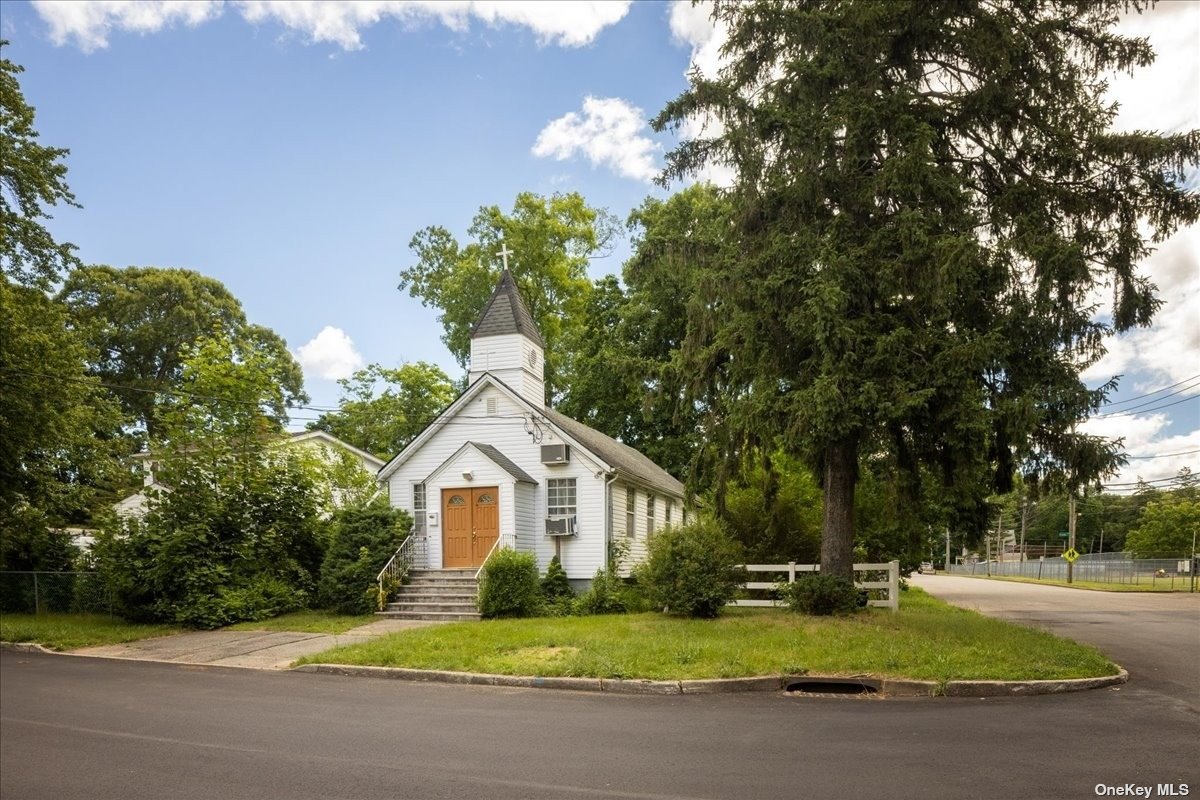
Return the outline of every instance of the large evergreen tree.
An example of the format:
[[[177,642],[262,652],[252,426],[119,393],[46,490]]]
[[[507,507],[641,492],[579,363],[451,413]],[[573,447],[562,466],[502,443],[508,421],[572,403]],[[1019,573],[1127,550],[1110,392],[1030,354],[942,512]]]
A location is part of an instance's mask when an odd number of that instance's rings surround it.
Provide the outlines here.
[[[1070,469],[1073,483],[1102,473],[1113,464],[1112,448],[1072,433],[1072,425],[1103,401],[1104,391],[1088,391],[1079,372],[1101,356],[1106,334],[1149,323],[1160,300],[1139,267],[1153,244],[1200,214],[1200,198],[1182,188],[1184,169],[1200,155],[1200,134],[1117,133],[1111,129],[1116,109],[1105,97],[1105,73],[1145,66],[1154,58],[1148,42],[1112,32],[1124,2],[1005,0],[953,3],[795,0],[788,2],[717,2],[713,16],[728,29],[725,65],[716,76],[692,75],[690,87],[655,118],[659,130],[699,117],[709,119],[708,133],[682,143],[669,157],[665,180],[720,162],[733,168],[737,255],[690,305],[689,342],[697,394],[727,397],[730,438],[777,436],[788,451],[806,457],[820,473],[825,495],[821,558],[824,571],[850,574],[859,456],[886,446],[910,476],[931,464],[946,485],[977,483],[989,471],[1003,490],[1018,464],[1041,473]],[[1112,308],[1095,309],[1087,298],[1104,285],[1112,286]]]

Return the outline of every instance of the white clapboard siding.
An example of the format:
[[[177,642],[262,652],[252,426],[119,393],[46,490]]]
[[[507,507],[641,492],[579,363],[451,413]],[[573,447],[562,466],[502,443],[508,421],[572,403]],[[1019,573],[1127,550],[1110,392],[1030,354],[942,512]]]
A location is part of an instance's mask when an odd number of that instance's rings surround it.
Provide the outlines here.
[[[562,563],[570,579],[588,579],[605,563],[604,478],[601,465],[573,447],[569,464],[550,468],[541,463],[541,445],[561,443],[553,428],[542,422],[542,442],[533,442],[520,407],[499,390],[488,385],[451,419],[439,419],[430,438],[388,477],[389,497],[394,506],[412,511],[412,484],[421,482],[469,440],[493,446],[536,481],[531,504],[526,497],[525,506],[532,506],[532,519],[528,511],[521,512],[521,530],[517,529],[518,512],[511,476],[508,480],[509,494],[501,493],[501,519],[510,521],[506,532],[516,534],[520,543],[532,542],[543,571],[553,554],[554,544],[544,533],[547,477],[575,477],[579,534],[562,541]],[[460,470],[444,469],[434,485],[426,486],[428,511],[438,511],[439,526],[428,527],[430,567],[441,568],[441,489],[465,486]],[[482,475],[493,475],[500,467],[480,465],[473,485],[500,485],[485,483]],[[493,398],[494,417],[488,415],[488,397]],[[472,449],[473,458],[492,463]]]

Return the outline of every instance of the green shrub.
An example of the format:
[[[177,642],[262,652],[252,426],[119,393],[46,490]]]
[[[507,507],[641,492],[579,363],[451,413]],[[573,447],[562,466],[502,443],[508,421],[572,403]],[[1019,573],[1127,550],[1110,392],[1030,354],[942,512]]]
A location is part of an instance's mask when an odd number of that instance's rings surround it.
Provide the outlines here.
[[[844,578],[830,575],[812,574],[800,578],[790,584],[781,584],[778,588],[778,594],[787,604],[790,609],[798,613],[819,616],[852,612],[860,608],[860,592],[851,581]]]
[[[579,614],[606,614],[625,613],[627,609],[624,596],[624,584],[613,570],[598,569],[593,578],[589,589],[580,596],[576,604]]]
[[[742,548],[717,520],[710,517],[702,517],[687,525],[666,528],[656,533],[648,542],[648,559],[637,569],[637,578],[653,606],[678,615],[705,618],[715,618],[744,581],[744,571],[737,566],[741,562]]]
[[[380,600],[377,593],[376,577],[403,541],[411,524],[411,518],[406,512],[391,508],[382,498],[369,505],[339,510],[332,518],[332,538],[323,563],[318,588],[318,598],[320,605],[342,614],[365,614],[378,610]]]
[[[564,600],[574,601],[575,593],[571,587],[566,573],[561,564],[560,558],[556,554],[549,563],[546,575],[541,578],[541,592],[547,604],[554,604]]]
[[[518,552],[507,547],[496,552],[485,564],[481,577],[479,591],[479,611],[484,618],[514,617],[524,617],[537,615],[541,609],[542,599],[536,558],[532,553]]]

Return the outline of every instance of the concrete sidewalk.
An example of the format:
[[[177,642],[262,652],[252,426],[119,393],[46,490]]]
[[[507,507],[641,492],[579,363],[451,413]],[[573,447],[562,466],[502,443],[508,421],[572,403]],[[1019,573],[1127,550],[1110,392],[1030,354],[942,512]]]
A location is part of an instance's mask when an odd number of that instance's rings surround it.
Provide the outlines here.
[[[270,669],[285,669],[296,659],[341,645],[357,644],[386,634],[440,624],[436,622],[381,619],[339,634],[237,630],[225,630],[187,633],[148,639],[123,644],[95,646],[73,650],[71,654],[134,660]]]

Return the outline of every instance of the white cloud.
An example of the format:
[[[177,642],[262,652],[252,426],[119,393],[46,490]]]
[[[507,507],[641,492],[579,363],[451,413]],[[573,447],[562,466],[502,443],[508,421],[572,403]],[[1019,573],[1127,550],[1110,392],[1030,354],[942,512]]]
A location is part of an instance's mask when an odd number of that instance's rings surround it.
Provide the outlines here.
[[[662,147],[648,137],[649,127],[643,111],[620,98],[598,98],[589,96],[583,102],[582,113],[570,112],[550,122],[540,133],[532,149],[534,156],[552,158],[562,161],[581,153],[594,165],[609,167],[621,176],[650,182],[659,171],[654,159]]]
[[[498,2],[491,0],[267,0],[143,0],[33,0],[38,14],[49,24],[52,41],[59,46],[73,40],[85,53],[108,46],[108,35],[113,31],[151,33],[178,22],[194,26],[219,16],[226,5],[237,9],[244,19],[253,24],[273,22],[313,43],[328,42],[349,50],[362,48],[361,33],[367,28],[389,19],[408,25],[437,22],[455,31],[467,31],[473,18],[491,27],[510,25],[526,28],[536,33],[539,43],[573,47],[590,44],[603,29],[620,21],[627,13],[632,0],[585,0],[546,2]]]
[[[114,30],[144,34],[153,33],[177,23],[195,26],[221,15],[222,9],[221,0],[91,0],[87,2],[63,2],[56,0],[32,0],[37,13],[49,24],[51,42],[60,46],[73,39],[81,51],[88,52],[107,47],[109,34]]]
[[[1082,377],[1090,383],[1102,383],[1117,375],[1137,373],[1136,382],[1131,388],[1140,391],[1149,391],[1200,373],[1200,326],[1197,322],[1197,311],[1200,307],[1200,229],[1193,227],[1179,232],[1159,248],[1143,265],[1142,269],[1157,286],[1164,304],[1157,313],[1152,327],[1135,329],[1106,341],[1108,353],[1102,359],[1083,373]],[[1122,382],[1122,388],[1128,388],[1128,380]]]
[[[354,371],[364,366],[364,360],[355,348],[352,340],[344,331],[336,327],[326,326],[311,340],[297,349],[296,356],[306,374],[330,380],[335,380],[349,377]]]
[[[1122,130],[1156,130],[1174,132],[1195,128],[1200,122],[1200,48],[1196,44],[1200,31],[1200,4],[1166,2],[1140,13],[1129,11],[1123,16],[1117,28],[1118,32],[1125,35],[1148,37],[1156,52],[1156,60],[1151,66],[1113,75],[1110,80],[1109,97],[1120,105],[1115,127]]]
[[[712,79],[717,77],[719,69],[726,63],[719,51],[728,38],[728,27],[711,19],[712,5],[709,1],[694,4],[689,0],[674,0],[670,10],[669,21],[671,33],[677,41],[693,48],[688,70],[697,69],[706,77]]]
[[[1140,479],[1150,481],[1174,477],[1186,465],[1196,472],[1200,461],[1200,429],[1195,429],[1187,433],[1159,438],[1170,423],[1165,413],[1153,413],[1145,415],[1117,416],[1090,419],[1081,425],[1080,430],[1085,433],[1110,439],[1123,439],[1123,451],[1131,457],[1117,475],[1105,480],[1106,484],[1131,484]],[[1118,491],[1127,489],[1119,486]]]

